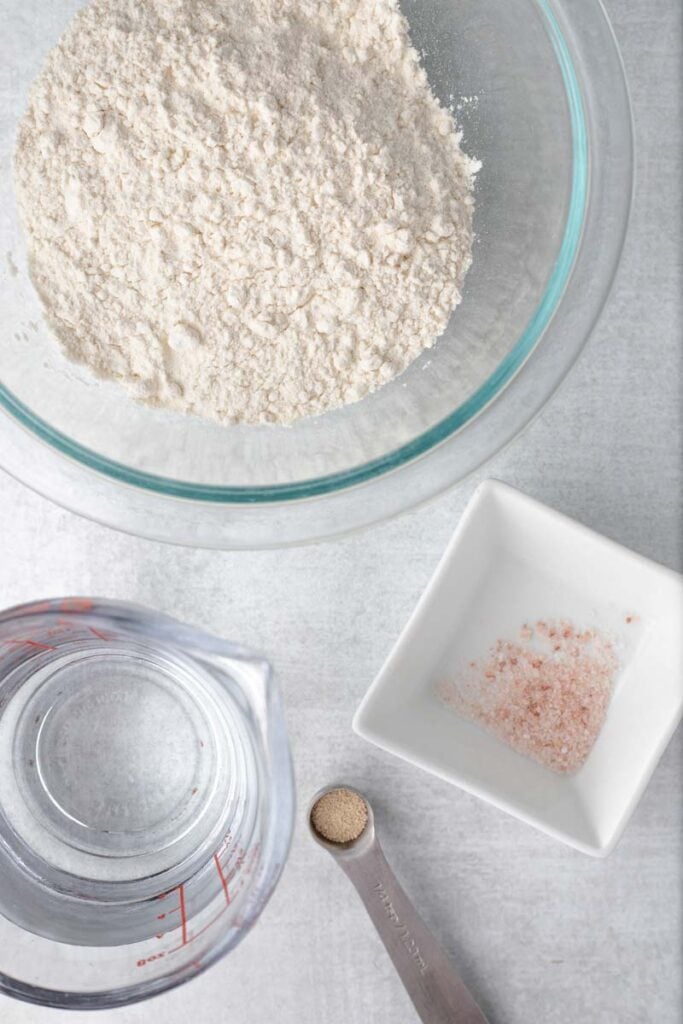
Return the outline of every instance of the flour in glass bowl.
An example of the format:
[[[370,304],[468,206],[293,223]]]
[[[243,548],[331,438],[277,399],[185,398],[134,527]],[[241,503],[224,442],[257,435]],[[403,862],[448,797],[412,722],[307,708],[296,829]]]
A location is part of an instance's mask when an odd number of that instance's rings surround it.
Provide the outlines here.
[[[471,262],[474,175],[479,165],[463,153],[451,114],[435,100],[395,0],[96,0],[76,15],[34,84],[15,153],[16,192],[28,242],[31,273],[50,325],[67,356],[104,378],[118,380],[143,402],[225,422],[288,422],[357,401],[400,373],[444,331]]]

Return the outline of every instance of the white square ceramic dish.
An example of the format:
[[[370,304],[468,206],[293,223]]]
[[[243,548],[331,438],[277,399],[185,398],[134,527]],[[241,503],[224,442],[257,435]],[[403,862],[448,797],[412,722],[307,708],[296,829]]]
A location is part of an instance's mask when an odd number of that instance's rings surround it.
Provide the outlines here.
[[[586,853],[603,857],[613,849],[681,717],[683,706],[683,577],[636,554],[501,483],[486,480],[475,492],[437,569],[400,638],[355,715],[354,730],[368,741],[445,779]],[[565,619],[606,632],[614,641],[621,661],[605,723],[585,764],[573,775],[559,775],[517,752],[496,737],[442,705],[434,691],[448,667],[481,657],[499,637],[514,636],[526,621]]]

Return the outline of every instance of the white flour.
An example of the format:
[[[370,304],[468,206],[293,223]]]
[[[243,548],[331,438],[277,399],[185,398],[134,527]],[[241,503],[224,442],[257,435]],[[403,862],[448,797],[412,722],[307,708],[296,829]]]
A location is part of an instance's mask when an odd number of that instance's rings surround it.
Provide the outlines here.
[[[478,165],[461,152],[453,120],[433,97],[395,0],[97,0],[76,16],[37,80],[19,134],[15,163],[18,199],[28,237],[32,273],[49,321],[68,356],[99,375],[120,381],[146,402],[229,422],[286,422],[357,400],[399,373],[444,330],[471,261],[472,179]]]

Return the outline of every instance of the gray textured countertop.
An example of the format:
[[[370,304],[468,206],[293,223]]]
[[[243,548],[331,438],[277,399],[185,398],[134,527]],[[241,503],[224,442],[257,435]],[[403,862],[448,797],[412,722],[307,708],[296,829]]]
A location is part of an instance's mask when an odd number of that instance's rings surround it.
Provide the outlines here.
[[[350,717],[421,593],[475,485],[484,474],[501,478],[644,554],[680,570],[683,566],[683,469],[681,317],[681,10],[678,0],[611,0],[609,7],[625,58],[634,101],[638,147],[638,192],[632,227],[616,289],[580,365],[529,432],[474,480],[418,513],[345,541],[285,552],[220,554],[176,549],[120,535],[65,513],[7,478],[2,477],[0,595],[3,606],[50,593],[95,593],[147,603],[270,653],[286,697],[301,804],[321,783],[346,778],[372,794],[387,854],[424,916],[452,954],[494,1024],[680,1024],[683,1002],[681,883],[683,846],[682,734],[675,736],[617,850],[605,861],[592,860],[401,762],[388,760],[350,733]],[[153,1003],[100,1015],[56,1014],[0,998],[2,1024],[46,1024],[49,1020],[137,1024],[155,1016],[166,1024],[233,1022],[241,1024],[408,1024],[416,1018],[350,886],[331,860],[307,838],[300,816],[289,866],[261,922],[236,952],[197,981]]]

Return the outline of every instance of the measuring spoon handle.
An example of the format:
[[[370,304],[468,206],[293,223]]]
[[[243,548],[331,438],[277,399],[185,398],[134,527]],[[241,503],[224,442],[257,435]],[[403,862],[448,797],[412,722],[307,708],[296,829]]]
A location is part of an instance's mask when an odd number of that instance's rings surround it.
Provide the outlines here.
[[[359,855],[338,861],[356,888],[422,1021],[426,1024],[487,1024],[486,1019],[444,952],[413,907],[386,860],[378,842],[375,838],[368,849]]]

